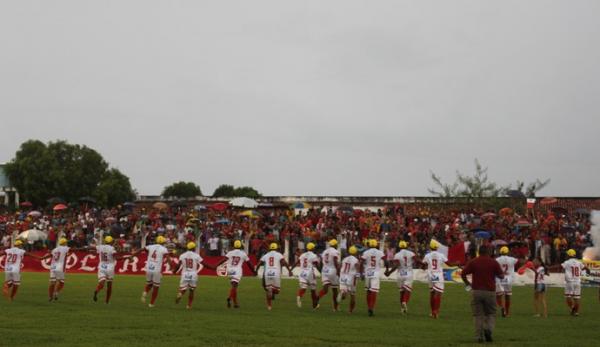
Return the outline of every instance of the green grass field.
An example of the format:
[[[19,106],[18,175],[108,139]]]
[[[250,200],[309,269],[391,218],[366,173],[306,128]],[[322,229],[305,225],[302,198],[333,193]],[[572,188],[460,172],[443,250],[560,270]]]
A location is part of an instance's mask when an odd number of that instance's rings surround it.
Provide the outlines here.
[[[395,283],[383,283],[374,317],[367,317],[363,290],[359,292],[357,309],[353,315],[346,313],[347,301],[342,312],[331,312],[330,296],[324,299],[318,312],[308,308],[310,299],[305,297],[303,309],[295,307],[296,280],[285,280],[282,284],[282,294],[278,296],[271,312],[266,310],[262,288],[258,278],[243,278],[239,292],[240,310],[227,309],[225,300],[230,286],[225,278],[201,277],[193,310],[185,310],[185,301],[177,305],[173,302],[179,277],[164,277],[157,306],[151,309],[141,303],[139,299],[145,279],[140,276],[118,276],[115,282],[112,301],[109,305],[91,300],[96,281],[94,275],[68,274],[66,286],[58,302],[47,303],[47,273],[24,273],[19,293],[15,301],[9,304],[3,297],[0,306],[0,345],[5,346],[223,346],[230,345],[373,346],[380,345],[425,346],[470,345],[474,341],[469,305],[469,296],[460,285],[448,284],[443,300],[440,319],[434,321],[428,317],[428,291],[424,284],[415,285],[407,317],[400,314]],[[568,316],[560,288],[551,288],[548,294],[549,319],[532,318],[532,287],[517,287],[514,294],[512,316],[505,319],[498,317],[494,344],[500,346],[600,346],[600,306],[597,289],[584,289],[581,317]]]

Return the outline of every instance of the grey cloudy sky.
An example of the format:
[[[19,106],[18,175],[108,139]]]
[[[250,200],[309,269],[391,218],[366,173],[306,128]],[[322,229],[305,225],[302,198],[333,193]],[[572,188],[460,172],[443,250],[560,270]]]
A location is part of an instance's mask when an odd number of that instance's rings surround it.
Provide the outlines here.
[[[553,184],[541,193],[548,195],[600,196],[600,20],[600,1],[505,0],[501,1],[255,1],[40,1],[0,1],[0,162],[10,160],[22,141],[33,137],[44,141],[62,139],[96,148],[110,163],[126,173],[141,194],[155,194],[174,180],[193,180],[209,195],[219,183],[255,186],[266,195],[427,195],[430,169],[451,180],[455,170],[472,171],[474,157],[489,167],[491,177],[501,183],[550,177]]]

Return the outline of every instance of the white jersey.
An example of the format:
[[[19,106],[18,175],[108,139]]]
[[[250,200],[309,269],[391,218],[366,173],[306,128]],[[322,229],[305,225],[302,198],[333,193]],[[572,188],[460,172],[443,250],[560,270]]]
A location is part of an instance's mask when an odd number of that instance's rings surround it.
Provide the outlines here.
[[[448,261],[447,257],[443,254],[437,251],[433,251],[427,254],[426,254],[422,261],[427,264],[427,268],[428,274],[432,277],[443,278],[443,264]]]
[[[315,265],[319,263],[319,258],[316,254],[311,251],[308,251],[304,253],[299,257],[299,262],[301,271],[303,271],[312,272],[315,266]]]
[[[261,257],[260,262],[264,262],[265,270],[265,275],[268,277],[281,277],[281,262],[284,258],[282,254],[276,251],[270,251]]]
[[[344,277],[350,277],[348,278],[356,277],[358,271],[357,268],[357,264],[359,264],[359,260],[354,256],[353,255],[349,255],[342,260],[341,267],[341,276]]]
[[[544,267],[542,266],[540,266],[536,269],[535,274],[536,275],[535,280],[536,284],[545,284],[545,275],[546,271]]]
[[[323,263],[322,273],[336,273],[337,271],[334,259],[338,259],[337,260],[339,264],[340,258],[340,254],[338,250],[332,247],[331,247],[327,249],[321,254],[321,258]]]
[[[146,267],[146,272],[161,272],[162,270],[163,260],[164,256],[169,253],[168,249],[162,245],[157,244],[153,244],[146,247],[147,254],[148,254],[147,258]]]
[[[5,250],[6,259],[5,264],[5,272],[10,273],[18,273],[20,272],[22,260],[26,252],[24,250],[17,247],[12,247],[12,248]]]
[[[203,259],[198,253],[191,251],[187,251],[179,256],[179,260],[182,265],[182,276],[185,276],[185,274],[197,274],[199,270],[202,263]]]
[[[581,283],[581,275],[582,271],[585,267],[583,263],[576,259],[572,258],[562,263],[561,265],[564,270],[565,277],[565,281],[571,283]]]
[[[244,263],[250,259],[245,252],[238,249],[229,251],[226,255],[227,259],[227,268],[228,272],[235,271],[236,274],[241,274],[243,270],[242,268]]]
[[[364,251],[361,257],[363,260],[365,265],[364,266],[365,276],[370,277],[379,277],[379,272],[380,274],[382,260],[384,259],[385,255],[382,251],[376,248],[371,248],[365,251]]]
[[[518,259],[515,258],[510,256],[501,256],[497,258],[496,259],[496,260],[499,264],[502,270],[504,275],[504,279],[497,279],[497,281],[501,281],[506,282],[506,281],[511,282],[514,276],[514,271],[516,263],[517,265]]]
[[[66,258],[70,248],[67,246],[58,246],[51,251],[52,259],[51,264],[51,268],[50,266],[51,271],[60,272],[64,272],[65,268]]]
[[[99,269],[110,269],[115,267],[116,261],[114,256],[116,252],[115,248],[111,245],[97,245],[96,250],[99,256]]]
[[[415,253],[411,251],[406,249],[402,249],[402,250],[395,254],[393,259],[398,262],[398,271],[397,276],[400,277],[412,276],[414,261]]]

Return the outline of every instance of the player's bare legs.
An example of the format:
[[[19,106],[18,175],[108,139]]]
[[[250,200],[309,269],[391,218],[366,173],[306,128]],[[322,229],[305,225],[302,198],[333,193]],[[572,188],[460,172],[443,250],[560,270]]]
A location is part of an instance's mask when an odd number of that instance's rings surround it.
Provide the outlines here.
[[[8,298],[8,301],[11,302],[13,301],[17,293],[18,289],[20,285],[21,284],[17,282],[13,282],[11,287],[12,289]]]
[[[267,308],[269,311],[272,309],[272,304],[273,290],[270,288],[268,288],[266,292],[266,296]]]
[[[146,299],[147,295],[150,291],[152,288],[152,282],[150,281],[151,282],[147,282],[142,293],[141,300],[141,302],[145,304],[146,303]]]
[[[318,295],[315,289],[314,289],[310,291],[312,292],[311,293],[312,305],[313,309],[316,309],[318,305],[319,299]]]
[[[93,299],[93,301],[97,302],[98,298],[97,297],[99,292],[104,288],[105,280],[106,279],[102,279],[100,280],[99,280],[96,288],[94,292]]]
[[[48,288],[48,292],[49,300],[50,302],[54,300],[56,284],[56,281],[54,280],[50,280],[49,286]]]
[[[107,283],[107,288],[105,302],[107,304],[109,303],[112,293],[112,280],[108,280]]]
[[[328,289],[329,291],[330,284],[324,284],[322,289],[320,291],[318,295],[318,300],[320,301],[321,298],[328,294]]]
[[[571,310],[571,315],[573,312],[574,305],[573,300],[571,296],[567,296],[566,299],[567,307],[568,305],[570,312]]]
[[[573,298],[573,305],[571,311],[571,315],[576,316],[580,315],[579,314],[580,300],[579,298]]]
[[[153,286],[151,300],[149,306],[150,307],[154,307],[156,300],[157,299],[160,285],[155,283],[154,282]]]
[[[338,306],[339,304],[337,299],[338,297],[338,288],[334,288],[336,287],[332,288],[333,308],[334,311],[338,311]]]
[[[190,309],[192,308],[192,304],[194,299],[194,295],[195,291],[194,288],[190,288],[189,290],[188,297],[188,303],[186,307],[186,309]]]
[[[54,300],[58,300],[58,296],[64,287],[65,282],[63,281],[65,280],[58,280],[56,284],[56,285],[54,293]]]

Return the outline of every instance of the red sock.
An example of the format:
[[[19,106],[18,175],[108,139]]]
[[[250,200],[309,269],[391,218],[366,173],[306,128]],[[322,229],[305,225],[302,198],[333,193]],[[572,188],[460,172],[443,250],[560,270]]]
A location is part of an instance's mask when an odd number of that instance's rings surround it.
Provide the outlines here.
[[[435,309],[436,313],[439,313],[441,305],[441,295],[437,295],[439,296],[436,296],[435,302],[435,306],[436,308]]]
[[[317,301],[319,298],[315,290],[311,290],[311,296],[313,304],[313,306],[316,306]]]
[[[112,282],[108,282],[107,285],[106,299],[106,303],[108,303],[110,300],[112,292]]]
[[[192,290],[189,291],[188,300],[188,306],[191,307],[192,305],[192,303],[194,299],[194,291]]]
[[[353,312],[353,311],[355,307],[355,300],[351,299],[350,306],[350,307],[349,311],[352,312]]]
[[[502,296],[498,296],[500,295],[496,296],[496,302],[498,307],[503,307],[503,303]]]
[[[435,298],[433,294],[430,294],[430,303],[431,313],[434,314],[435,312]]]
[[[509,298],[508,296],[505,300],[505,313],[508,315],[510,311],[510,305],[511,303]]]
[[[64,283],[63,281],[59,281],[58,284],[58,288],[57,286],[56,291],[57,293],[61,292],[61,291],[64,287]]]
[[[104,286],[104,282],[100,282],[97,284],[96,291],[96,292],[100,292],[102,290]]]
[[[377,292],[372,292],[371,297],[371,309],[375,309],[374,308],[376,304],[377,296]]]
[[[576,301],[573,305],[573,309],[577,314],[579,310],[579,303],[577,302]]]
[[[296,296],[303,297],[306,291],[306,289],[302,289],[302,288],[298,290],[297,294],[298,295]]]
[[[13,298],[15,297],[19,287],[19,285],[13,285],[12,289],[11,298],[11,299],[15,299]]]
[[[151,303],[153,306],[157,298],[159,290],[159,287],[154,285],[152,293],[150,305]]]
[[[49,298],[53,298],[54,294],[55,283],[51,283],[49,286],[48,290]]]
[[[410,291],[404,291],[403,294],[404,297],[402,302],[407,303],[408,303],[410,299],[411,293]]]
[[[267,291],[266,299],[267,305],[270,307],[272,304],[272,299],[268,292]]]
[[[373,309],[373,292],[369,291],[367,291],[367,301],[368,309],[371,310]]]
[[[144,288],[144,292],[147,293],[151,290],[152,286],[152,283],[148,284],[146,284]]]
[[[334,309],[337,310],[338,308],[338,304],[337,299],[338,293],[336,289],[333,290],[333,296],[332,294]]]
[[[324,297],[327,293],[328,292],[324,289],[322,289],[319,293],[319,298],[320,298]]]
[[[566,299],[566,302],[569,308],[572,309],[573,305],[572,301],[570,299]]]

